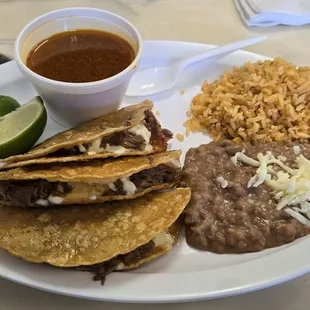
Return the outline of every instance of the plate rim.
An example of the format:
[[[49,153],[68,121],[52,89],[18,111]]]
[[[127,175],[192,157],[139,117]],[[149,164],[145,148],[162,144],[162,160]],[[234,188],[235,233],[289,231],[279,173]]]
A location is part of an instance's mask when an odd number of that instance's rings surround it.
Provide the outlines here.
[[[290,244],[281,250],[259,258],[234,265],[214,268],[201,271],[196,271],[184,273],[143,274],[135,273],[123,273],[121,280],[130,278],[131,285],[123,288],[124,289],[132,288],[123,294],[117,289],[114,294],[112,286],[119,286],[118,282],[112,274],[110,282],[101,292],[102,295],[98,295],[99,289],[89,290],[78,289],[69,287],[55,286],[48,283],[14,274],[9,276],[1,264],[0,267],[0,276],[5,279],[30,287],[45,291],[63,295],[81,298],[105,301],[133,303],[159,303],[184,302],[211,299],[235,295],[269,287],[302,275],[310,271],[310,262],[304,258],[288,271],[283,264],[279,264],[278,256],[283,256],[283,250],[288,257],[293,256],[305,257],[303,251],[304,247],[303,243],[310,243],[310,239],[308,240],[302,238],[297,240],[294,244]],[[154,45],[171,44],[198,47],[209,49],[216,47],[216,45],[194,42],[183,41],[145,40],[145,47],[149,45]],[[219,269],[229,275],[230,271],[241,272],[243,268],[251,270],[251,279],[242,279],[230,278],[228,282],[224,283],[217,275]],[[15,76],[15,79],[23,77],[14,60],[0,66],[0,72],[9,71]],[[173,278],[176,285],[173,289],[175,291],[166,293],[154,292],[154,287],[159,288],[164,279],[166,282],[168,278]],[[273,263],[272,270],[277,276],[268,277],[260,268],[257,268],[257,259],[259,262],[258,266],[264,266],[265,260]],[[132,287],[138,285],[150,288],[149,294],[141,295],[137,297],[133,294]],[[270,58],[256,53],[240,50],[233,53],[242,55],[246,58],[250,57],[254,57],[261,60]],[[205,280],[204,276],[211,277],[215,288],[213,291],[206,291]],[[182,288],[182,277],[184,283],[184,276],[187,282]],[[253,282],[253,275],[257,280]],[[195,273],[195,277],[189,276]],[[90,291],[95,291],[91,295]]]

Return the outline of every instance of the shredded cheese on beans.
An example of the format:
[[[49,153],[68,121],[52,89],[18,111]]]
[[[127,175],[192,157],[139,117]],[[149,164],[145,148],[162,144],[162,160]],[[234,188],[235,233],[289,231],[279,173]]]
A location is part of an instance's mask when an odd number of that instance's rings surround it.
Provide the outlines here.
[[[283,162],[281,157],[276,158],[271,152],[266,152],[266,154],[259,153],[257,156],[257,160],[247,156],[243,152],[237,152],[231,160],[235,166],[239,161],[252,166],[257,167],[256,173],[248,182],[247,187],[257,187],[264,183],[274,190],[274,197],[277,201],[277,210],[284,209],[289,215],[293,217],[301,223],[310,227],[310,161],[302,155],[300,155],[295,159],[296,168],[290,167]],[[294,148],[295,154],[300,152],[300,148]],[[274,170],[274,169],[276,165],[280,169]]]

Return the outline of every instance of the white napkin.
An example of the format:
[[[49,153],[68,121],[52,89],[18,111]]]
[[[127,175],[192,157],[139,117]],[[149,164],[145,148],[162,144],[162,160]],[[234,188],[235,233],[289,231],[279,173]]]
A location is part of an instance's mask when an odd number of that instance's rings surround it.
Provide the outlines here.
[[[255,26],[266,27],[275,26],[280,24],[284,25],[299,26],[304,25],[310,23],[310,0],[234,0],[237,8],[242,19],[247,26]]]

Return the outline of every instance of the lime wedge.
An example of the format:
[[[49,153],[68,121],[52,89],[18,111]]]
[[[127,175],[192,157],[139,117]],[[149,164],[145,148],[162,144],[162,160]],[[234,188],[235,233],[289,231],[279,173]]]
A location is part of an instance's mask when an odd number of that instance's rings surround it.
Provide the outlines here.
[[[20,107],[20,104],[13,98],[8,96],[0,95],[0,117],[1,117],[15,110]]]
[[[16,110],[0,118],[0,158],[5,158],[10,156],[27,152],[35,144],[42,134],[46,125],[47,119],[47,114],[41,98],[37,96],[29,102]]]

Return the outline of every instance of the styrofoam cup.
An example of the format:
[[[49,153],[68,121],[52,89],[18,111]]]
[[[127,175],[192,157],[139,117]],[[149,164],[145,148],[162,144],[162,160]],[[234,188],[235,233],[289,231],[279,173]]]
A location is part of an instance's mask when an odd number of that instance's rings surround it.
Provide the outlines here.
[[[113,13],[99,9],[83,7],[72,7],[53,11],[38,17],[25,26],[16,39],[14,50],[16,62],[23,75],[30,80],[38,93],[44,100],[51,116],[59,123],[66,127],[71,127],[100,116],[117,110],[125,94],[131,78],[135,71],[139,63],[141,56],[143,42],[138,30],[127,20]],[[55,34],[66,31],[78,29],[87,29],[102,30],[116,34],[122,37],[128,41],[134,49],[136,56],[132,63],[125,69],[121,72],[109,78],[93,82],[83,83],[71,83],[58,81],[46,78],[34,72],[26,66],[26,60],[28,55],[32,48],[45,39]]]

